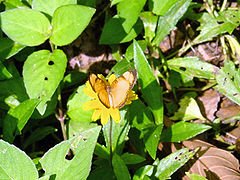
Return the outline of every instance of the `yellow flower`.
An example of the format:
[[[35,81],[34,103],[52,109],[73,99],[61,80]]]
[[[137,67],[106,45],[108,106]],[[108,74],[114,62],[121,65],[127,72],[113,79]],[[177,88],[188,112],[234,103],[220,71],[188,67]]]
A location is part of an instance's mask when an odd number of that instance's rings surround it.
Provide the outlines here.
[[[101,121],[101,124],[106,125],[110,117],[111,116],[113,120],[117,123],[120,122],[121,118],[119,110],[119,108],[113,107],[112,106],[108,107],[102,103],[100,99],[99,100],[98,92],[95,92],[92,86],[88,80],[86,83],[86,88],[83,90],[86,95],[92,98],[92,100],[84,104],[83,107],[84,110],[94,110],[92,117],[92,121],[95,121],[99,119],[100,117]],[[116,77],[113,73],[109,78],[107,81],[103,75],[98,75],[98,77],[101,81],[103,83],[108,86],[112,86],[111,85],[116,78]],[[130,104],[132,101],[138,99],[138,98],[134,91],[130,90],[127,93],[127,97],[126,101],[124,105]]]

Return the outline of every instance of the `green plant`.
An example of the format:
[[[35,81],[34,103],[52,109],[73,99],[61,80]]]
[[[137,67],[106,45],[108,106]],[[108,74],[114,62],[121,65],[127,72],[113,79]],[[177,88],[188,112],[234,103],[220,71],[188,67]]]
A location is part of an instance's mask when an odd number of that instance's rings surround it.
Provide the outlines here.
[[[194,137],[211,129],[217,138],[221,131],[219,118],[212,121],[202,114],[196,101],[197,93],[213,87],[240,106],[239,71],[237,57],[240,52],[240,47],[238,42],[232,35],[240,23],[240,13],[239,9],[226,8],[226,0],[219,9],[211,0],[201,4],[185,0],[166,1],[162,0],[113,0],[106,5],[104,0],[91,0],[87,1],[75,0],[2,0],[0,5],[1,9],[0,20],[1,29],[0,36],[0,119],[1,136],[0,145],[0,179],[100,179],[135,179],[168,179],[179,169],[183,166],[198,152],[199,148],[181,148],[163,157],[158,156],[159,142],[181,142]],[[104,125],[91,121],[93,111],[86,111],[82,108],[85,103],[92,99],[82,92],[85,87],[86,73],[70,71],[67,67],[68,59],[63,47],[68,45],[79,37],[86,27],[98,22],[102,28],[99,44],[111,46],[112,56],[118,60],[110,72],[114,72],[118,77],[128,70],[137,69],[137,84],[134,89],[140,97],[120,110],[121,121],[117,123],[111,120]],[[159,45],[169,33],[178,27],[180,22],[187,21],[198,22],[197,31],[187,43],[166,56]],[[220,40],[225,58],[224,65],[221,69],[214,65],[201,60],[196,56],[184,56],[193,46],[216,39]],[[201,176],[187,173],[191,179],[205,179]],[[166,120],[174,124],[170,126],[164,122],[164,115],[172,116]],[[127,44],[126,52],[121,52],[119,46]],[[199,88],[195,85],[196,81],[207,83]],[[170,102],[164,100],[165,94],[173,97]],[[98,20],[105,14],[105,22]],[[195,123],[196,118],[205,123]],[[205,11],[193,11],[204,7]],[[104,5],[104,8],[98,9],[98,5]],[[48,142],[49,135],[54,142]],[[189,91],[181,96],[178,94]],[[55,132],[61,129],[61,133]]]

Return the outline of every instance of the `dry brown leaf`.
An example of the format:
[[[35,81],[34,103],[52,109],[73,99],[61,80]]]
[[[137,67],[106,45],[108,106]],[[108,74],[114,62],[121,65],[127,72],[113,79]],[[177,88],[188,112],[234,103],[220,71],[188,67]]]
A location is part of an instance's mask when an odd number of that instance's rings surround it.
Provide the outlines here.
[[[210,144],[200,140],[194,139],[192,140],[184,141],[182,147],[178,144],[173,144],[172,149],[174,151],[183,147],[187,147],[191,149],[193,148],[200,147],[200,149],[196,154],[194,158],[187,163],[183,170],[182,175],[186,172],[198,174],[205,177],[209,180],[240,180],[239,162],[238,161],[230,152],[217,148]],[[182,180],[189,180],[188,176],[184,176]]]
[[[205,91],[202,96],[201,96],[198,98],[201,104],[200,108],[202,109],[200,110],[204,110],[204,114],[209,120],[213,121],[215,119],[215,115],[214,115],[217,110],[218,104],[220,100],[220,96],[218,92],[216,90],[210,89],[206,91]]]

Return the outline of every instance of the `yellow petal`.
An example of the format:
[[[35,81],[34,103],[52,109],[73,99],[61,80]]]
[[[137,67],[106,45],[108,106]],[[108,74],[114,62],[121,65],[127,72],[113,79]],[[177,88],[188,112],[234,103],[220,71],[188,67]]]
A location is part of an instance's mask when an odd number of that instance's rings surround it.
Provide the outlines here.
[[[103,108],[105,109],[102,109],[101,114],[101,123],[102,125],[106,125],[110,117],[109,110],[107,108]]]
[[[95,110],[93,113],[92,117],[92,121],[94,121],[98,120],[101,113],[101,110]]]
[[[98,74],[98,78],[99,78],[104,81],[105,84],[109,84],[108,83],[106,79],[102,74]]]
[[[81,107],[85,110],[87,110],[98,109],[99,107],[98,101],[94,100],[92,100],[87,102]]]
[[[131,104],[133,100],[137,100],[138,99],[138,95],[137,94],[136,95],[134,91],[130,91],[128,94],[128,98],[125,104],[126,105]]]
[[[110,75],[110,77],[108,79],[109,84],[111,85],[111,84],[116,78],[115,74],[114,74]]]
[[[113,120],[117,123],[119,123],[121,119],[120,113],[118,108],[110,108],[110,114]]]
[[[96,98],[97,95],[93,90],[88,80],[86,83],[86,88],[83,89],[84,93],[88,96],[92,98]]]

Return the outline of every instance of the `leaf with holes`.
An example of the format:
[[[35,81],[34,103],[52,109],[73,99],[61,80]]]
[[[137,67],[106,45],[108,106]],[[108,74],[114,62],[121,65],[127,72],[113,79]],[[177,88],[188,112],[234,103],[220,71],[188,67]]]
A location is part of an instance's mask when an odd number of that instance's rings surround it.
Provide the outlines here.
[[[41,165],[44,170],[46,175],[56,175],[56,180],[63,179],[82,179],[80,180],[86,179],[89,174],[91,168],[91,164],[93,153],[96,143],[101,127],[99,126],[86,130],[82,132],[78,135],[68,140],[62,142],[58,144],[49,150],[40,160]],[[73,159],[69,160],[65,159],[65,158],[68,153],[70,148],[74,151],[74,155]]]
[[[63,78],[63,77],[67,63],[67,59],[66,56],[62,50],[54,50],[52,54],[49,50],[41,50],[36,52],[35,52],[30,55],[25,62],[23,69],[23,75],[25,87],[26,87],[27,93],[31,99],[36,98],[40,99],[41,101],[37,108],[40,114],[44,114],[44,113],[46,109],[46,102],[49,101],[56,90],[60,82]]]
[[[231,61],[225,61],[224,63],[224,67],[222,67],[219,71],[219,73],[216,77],[216,78],[218,84],[216,88],[217,89],[226,96],[233,101],[239,105],[240,105],[240,69],[236,69],[234,63]]]
[[[168,61],[167,62],[169,68],[173,70],[182,74],[184,74],[191,78],[195,77],[209,79],[213,79],[215,78],[214,74],[217,68],[213,65],[209,63],[202,61],[197,57],[186,57],[184,58],[175,58]]]

